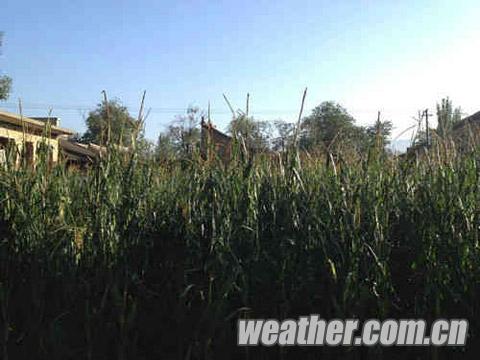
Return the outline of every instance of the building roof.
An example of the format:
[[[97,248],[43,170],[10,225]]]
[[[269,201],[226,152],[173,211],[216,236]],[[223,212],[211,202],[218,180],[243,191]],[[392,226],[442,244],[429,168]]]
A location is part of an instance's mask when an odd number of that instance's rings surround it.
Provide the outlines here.
[[[71,160],[81,161],[85,161],[89,162],[98,159],[107,153],[108,148],[104,146],[100,146],[93,143],[81,143],[77,141],[71,137],[63,135],[58,138],[59,142],[59,146],[62,152]],[[126,153],[130,151],[130,149],[126,147],[116,145],[112,145],[121,153]]]
[[[51,125],[56,126],[58,127],[60,123],[60,118],[58,117],[36,117],[30,116],[31,119],[39,121],[46,123],[50,123]]]
[[[202,128],[211,132],[213,136],[221,138],[224,140],[229,141],[233,138],[232,137],[216,129],[216,128],[213,124],[205,122],[202,119],[201,126]]]
[[[474,125],[476,126],[480,126],[480,111],[479,111],[465,118],[453,125],[453,130],[456,130],[464,127],[465,126],[470,126]]]
[[[97,152],[89,147],[89,144],[82,144],[75,141],[65,136],[61,136],[59,139],[59,145],[62,150],[66,152],[70,155],[75,156],[79,158],[83,157],[93,159],[98,156],[98,152]]]
[[[31,118],[8,112],[0,110],[0,122],[5,122],[17,126],[21,127],[25,125],[29,126],[38,130],[44,130],[46,122],[37,120]],[[52,125],[50,129],[52,134],[61,135],[73,135],[74,132],[71,130]]]

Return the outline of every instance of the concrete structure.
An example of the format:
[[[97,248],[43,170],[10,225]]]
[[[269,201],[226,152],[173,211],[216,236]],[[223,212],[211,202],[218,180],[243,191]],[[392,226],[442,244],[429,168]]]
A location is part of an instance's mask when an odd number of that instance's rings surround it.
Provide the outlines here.
[[[58,161],[59,153],[59,140],[60,136],[69,136],[73,135],[73,131],[53,125],[47,118],[35,119],[4,111],[0,111],[0,160],[5,158],[7,149],[15,149],[14,153],[17,161],[22,157],[29,163],[33,164],[36,161],[38,150],[42,147],[46,146],[49,150],[50,160],[54,162]],[[58,119],[54,118],[56,124]]]

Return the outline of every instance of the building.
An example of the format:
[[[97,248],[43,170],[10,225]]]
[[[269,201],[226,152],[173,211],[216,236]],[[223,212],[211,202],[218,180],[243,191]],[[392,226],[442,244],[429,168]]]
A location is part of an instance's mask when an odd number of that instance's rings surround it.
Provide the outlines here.
[[[214,125],[210,121],[206,122],[202,118],[201,125],[201,153],[204,159],[210,158],[212,154],[210,150],[214,150],[216,155],[226,164],[231,158],[232,142],[232,137],[231,137],[216,129]]]
[[[13,153],[18,162],[23,156],[25,161],[32,164],[36,161],[39,150],[43,147],[47,147],[50,160],[54,162],[58,161],[59,153],[59,138],[62,136],[69,136],[73,135],[73,131],[59,127],[59,118],[34,118],[26,117],[16,114],[3,111],[0,111],[0,160],[5,158],[7,149],[15,149]]]
[[[34,164],[37,160],[40,148],[47,146],[50,162],[64,161],[67,166],[72,167],[82,168],[86,167],[99,159],[107,153],[108,148],[91,143],[85,144],[77,142],[73,136],[74,131],[59,127],[60,122],[58,117],[26,117],[16,114],[3,111],[0,111],[0,163],[5,162],[7,154],[13,154],[17,163],[21,160],[25,160],[28,164]],[[115,146],[120,153],[128,153],[129,149],[125,147]],[[15,151],[8,151],[12,149]]]
[[[472,145],[480,145],[480,111],[453,124],[453,125],[448,133],[448,140],[452,140],[457,151],[464,152],[471,148]],[[411,147],[407,148],[406,155],[425,155],[429,150],[431,146],[435,142],[436,136],[436,129],[430,129],[430,133],[429,144],[422,144],[412,145]]]
[[[59,144],[60,152],[68,167],[84,168],[91,164],[99,158],[101,153],[101,149],[98,145],[90,144],[83,144],[76,141],[68,136],[60,136],[59,139]]]
[[[452,130],[452,137],[459,149],[463,149],[467,148],[472,144],[480,144],[480,111],[472,115],[465,118],[458,122],[453,125]]]
[[[107,146],[102,146],[92,143],[81,143],[69,136],[60,136],[58,140],[59,142],[60,153],[63,160],[68,167],[80,168],[85,168],[97,161],[107,154],[108,150]],[[127,154],[132,150],[130,148],[117,145],[111,145],[118,153]]]

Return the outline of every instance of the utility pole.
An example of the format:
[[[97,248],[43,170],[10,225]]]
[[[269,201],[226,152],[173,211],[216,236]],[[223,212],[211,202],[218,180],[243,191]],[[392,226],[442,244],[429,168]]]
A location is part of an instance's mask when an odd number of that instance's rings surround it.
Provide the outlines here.
[[[428,108],[424,111],[426,123],[426,136],[427,148],[430,144],[429,125],[429,121],[428,119],[429,117]]]

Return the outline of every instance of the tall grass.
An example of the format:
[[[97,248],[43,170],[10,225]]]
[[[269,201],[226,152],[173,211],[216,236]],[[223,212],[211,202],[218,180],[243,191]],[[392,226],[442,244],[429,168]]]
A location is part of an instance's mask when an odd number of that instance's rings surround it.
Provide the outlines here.
[[[317,312],[324,318],[441,318],[467,317],[470,321],[468,348],[448,351],[447,357],[478,349],[480,304],[480,228],[480,188],[477,151],[455,156],[433,151],[421,159],[397,160],[374,151],[362,161],[351,162],[340,157],[327,165],[322,159],[300,159],[294,151],[280,157],[262,156],[244,161],[237,157],[227,166],[195,156],[187,161],[160,165],[140,158],[135,154],[120,154],[113,151],[85,173],[68,170],[61,164],[52,167],[42,159],[35,168],[7,166],[0,170],[0,349],[4,359],[110,359],[297,358],[390,357],[439,356],[428,349],[362,349],[359,354],[351,349],[305,348],[236,348],[236,321],[240,318],[292,318]]]

